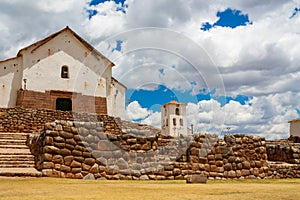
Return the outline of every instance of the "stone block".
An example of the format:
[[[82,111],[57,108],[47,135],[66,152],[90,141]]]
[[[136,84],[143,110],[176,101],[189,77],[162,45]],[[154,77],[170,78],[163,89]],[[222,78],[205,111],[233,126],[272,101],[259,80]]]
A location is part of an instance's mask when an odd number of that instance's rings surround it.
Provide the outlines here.
[[[74,150],[72,152],[73,157],[74,156],[82,156],[82,151]]]
[[[85,171],[89,171],[91,168],[91,166],[86,164],[82,163],[82,170]]]
[[[88,165],[93,166],[95,163],[96,162],[94,158],[85,158],[84,161],[84,163]]]
[[[73,174],[81,173],[82,169],[83,168],[79,167],[77,168],[72,168],[71,171]]]
[[[60,131],[59,134],[62,138],[69,139],[73,138],[74,134],[73,136],[73,133],[66,132],[64,131]]]
[[[70,167],[65,165],[61,165],[61,171],[66,173],[70,173],[71,172],[71,168]]]
[[[67,156],[70,156],[71,155],[71,151],[68,149],[65,148],[60,150],[60,155],[65,156],[63,157]]]
[[[108,140],[100,140],[97,145],[97,150],[102,151],[114,151],[119,149],[121,148],[117,146],[113,143]]]
[[[84,158],[80,156],[76,156],[75,158],[74,156],[74,160],[78,162],[83,163],[84,162]]]
[[[63,143],[54,142],[54,146],[60,149],[66,148],[65,147],[66,144],[63,142]]]
[[[186,183],[194,184],[198,183],[199,185],[200,183],[205,184],[207,183],[207,176],[202,174],[195,174],[187,176]],[[176,180],[176,177],[175,178]]]
[[[79,168],[80,167],[81,169],[81,163],[77,162],[78,161],[73,160],[70,166],[73,168]]]
[[[95,180],[95,178],[93,174],[90,173],[88,174],[82,178],[85,180]]]
[[[69,144],[65,144],[65,147],[70,150],[71,150],[71,151],[75,149],[75,147],[73,145]]]
[[[46,161],[52,161],[52,155],[53,154],[45,153],[43,155],[43,160]]]
[[[64,143],[65,141],[65,139],[59,136],[57,136],[53,138],[54,142],[60,143]]]
[[[77,142],[72,138],[68,139],[66,139],[66,143],[72,145],[72,146],[76,146]]]
[[[67,156],[65,157],[64,158],[64,164],[68,166],[70,166],[70,165],[72,162],[74,158],[73,156]]]
[[[246,161],[245,161],[243,162],[242,163],[243,169],[250,169],[251,167],[250,162]]]
[[[141,177],[140,175],[140,180],[149,180],[149,177],[146,175],[142,175]]]
[[[63,164],[63,157],[60,155],[54,155],[52,159],[52,162],[55,163]]]
[[[83,152],[82,155],[84,158],[91,158],[92,157],[92,153],[88,152]]]
[[[60,153],[60,149],[56,147],[52,146],[46,146],[44,147],[44,151],[45,153],[54,154],[59,154]]]
[[[54,163],[52,162],[43,162],[42,168],[45,169],[53,169],[54,167]]]
[[[99,173],[99,168],[98,164],[95,163],[91,168],[90,171],[90,173],[97,174],[95,173]]]
[[[225,171],[229,171],[232,170],[232,165],[229,163],[228,163],[224,165],[224,169]]]
[[[228,178],[236,178],[236,172],[232,170],[228,172]]]

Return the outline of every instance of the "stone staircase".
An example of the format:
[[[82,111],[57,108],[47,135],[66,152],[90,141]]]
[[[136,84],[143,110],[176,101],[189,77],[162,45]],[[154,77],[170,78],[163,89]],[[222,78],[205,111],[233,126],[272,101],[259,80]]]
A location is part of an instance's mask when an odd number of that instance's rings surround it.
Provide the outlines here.
[[[30,150],[26,144],[26,139],[28,134],[22,133],[0,133],[0,176],[17,176],[38,177],[42,175],[41,172],[37,171],[34,167],[34,157],[31,153]]]

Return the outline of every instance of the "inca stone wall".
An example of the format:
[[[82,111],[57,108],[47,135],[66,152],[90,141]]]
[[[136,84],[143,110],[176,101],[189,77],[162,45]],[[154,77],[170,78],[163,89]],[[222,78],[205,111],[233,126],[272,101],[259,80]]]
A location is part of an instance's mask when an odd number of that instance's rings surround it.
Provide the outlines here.
[[[118,125],[115,124],[121,120],[105,115],[93,114],[85,113],[67,112],[54,110],[44,109],[36,109],[38,110],[31,109],[27,109],[20,107],[16,107],[12,108],[0,108],[0,132],[19,132],[30,133],[34,131],[39,131],[43,129],[46,123],[53,122],[56,120],[81,121],[85,122],[89,122],[106,121],[105,128],[107,132],[114,134],[119,134],[120,130]]]
[[[276,142],[268,142],[267,144],[268,160],[270,161],[281,162],[285,162],[293,164],[300,164],[300,143],[295,143],[284,141],[280,141]]]
[[[239,135],[227,135],[221,140],[216,135],[202,134],[197,134],[187,137],[173,138],[161,135],[159,130],[145,126],[128,122],[110,123],[110,118],[105,118],[96,122],[84,122],[58,121],[47,123],[42,132],[31,136],[28,142],[32,152],[35,156],[36,168],[42,172],[44,176],[75,178],[90,178],[114,180],[124,179],[129,180],[180,180],[187,179],[189,175],[196,174],[206,175],[211,179],[286,178],[300,178],[300,165],[290,163],[280,164],[268,161],[268,153],[265,139],[257,136]],[[114,131],[114,126],[118,126],[118,131]]]

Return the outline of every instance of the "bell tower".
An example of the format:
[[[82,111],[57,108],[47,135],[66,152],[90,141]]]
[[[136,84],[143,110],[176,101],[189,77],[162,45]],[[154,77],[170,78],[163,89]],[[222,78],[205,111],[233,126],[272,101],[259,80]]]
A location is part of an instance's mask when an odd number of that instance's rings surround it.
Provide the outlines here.
[[[161,124],[162,134],[174,137],[178,137],[181,135],[187,135],[187,131],[186,112],[186,104],[183,104],[178,102],[174,100],[173,100],[168,103],[162,106],[161,107]]]

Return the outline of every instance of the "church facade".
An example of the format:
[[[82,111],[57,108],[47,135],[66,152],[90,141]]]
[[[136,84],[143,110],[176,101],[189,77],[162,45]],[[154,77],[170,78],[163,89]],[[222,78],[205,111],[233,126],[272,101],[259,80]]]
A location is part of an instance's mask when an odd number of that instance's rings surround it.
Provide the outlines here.
[[[0,62],[0,107],[8,108],[18,106],[35,109],[42,108],[57,110],[106,114],[111,116],[124,118],[125,112],[125,97],[126,87],[111,76],[114,64],[68,27],[60,31],[49,36],[35,43],[20,50],[16,57],[5,60]]]

